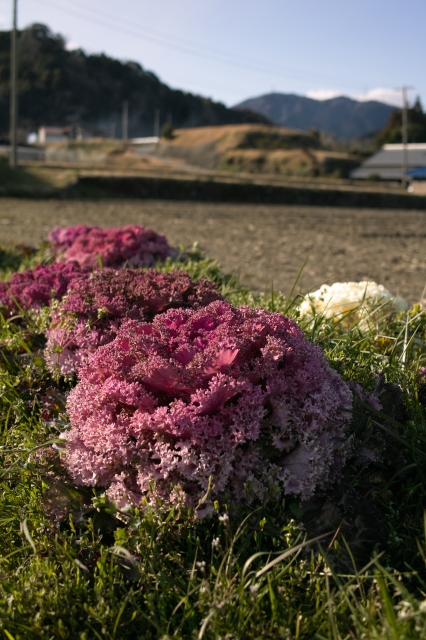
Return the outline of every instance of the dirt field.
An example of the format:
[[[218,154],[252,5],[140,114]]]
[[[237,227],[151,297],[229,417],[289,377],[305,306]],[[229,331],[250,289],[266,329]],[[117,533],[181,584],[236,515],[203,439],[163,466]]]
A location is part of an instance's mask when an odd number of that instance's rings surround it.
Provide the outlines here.
[[[272,282],[275,291],[289,292],[303,261],[308,258],[301,281],[302,289],[306,291],[327,282],[371,279],[383,284],[393,293],[402,295],[411,302],[419,301],[426,283],[426,212],[308,207],[301,206],[214,204],[189,202],[109,200],[99,201],[73,201],[0,199],[0,243],[4,245],[22,242],[36,246],[53,226],[84,223],[111,226],[133,223],[144,224],[165,233],[172,244],[184,244],[189,247],[196,240],[208,256],[218,259],[226,271],[239,272],[241,281],[257,290],[270,290]]]

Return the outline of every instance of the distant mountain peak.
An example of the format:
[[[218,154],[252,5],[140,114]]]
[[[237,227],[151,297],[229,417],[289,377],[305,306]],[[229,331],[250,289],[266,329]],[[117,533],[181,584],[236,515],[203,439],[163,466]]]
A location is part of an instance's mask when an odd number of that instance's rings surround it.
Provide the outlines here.
[[[324,100],[306,97],[295,94],[286,94],[273,92],[256,97],[248,99],[235,106],[236,109],[249,109],[263,115],[279,125],[304,130],[315,129],[329,133],[340,139],[349,139],[363,136],[378,131],[384,127],[391,113],[396,108],[387,104],[374,100],[363,102],[342,95]]]

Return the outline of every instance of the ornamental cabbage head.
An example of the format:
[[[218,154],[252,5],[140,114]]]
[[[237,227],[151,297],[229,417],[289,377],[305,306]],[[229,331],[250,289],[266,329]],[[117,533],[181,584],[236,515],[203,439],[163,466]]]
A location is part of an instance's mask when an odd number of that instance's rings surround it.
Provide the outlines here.
[[[79,225],[74,227],[56,228],[50,232],[48,238],[59,261],[65,262],[74,261],[86,268],[97,267],[100,260],[104,267],[120,267],[126,264],[130,267],[152,267],[157,260],[163,260],[172,255],[172,250],[163,234],[159,234],[147,227],[135,225],[105,229],[94,226]]]
[[[118,270],[107,269],[100,271],[96,271],[75,282],[75,286],[71,286],[67,295],[52,313],[52,320],[50,328],[46,333],[48,339],[45,351],[45,359],[50,369],[65,374],[75,371],[84,359],[98,347],[113,341],[124,318],[129,318],[151,321],[155,315],[174,307],[199,308],[222,298],[214,282],[204,279],[194,282],[187,273],[180,271],[161,273],[153,269],[143,272],[139,270],[125,269]]]
[[[70,283],[85,277],[85,273],[75,261],[64,264],[39,265],[33,269],[27,270],[21,273],[15,273],[9,281],[0,283],[0,311],[5,317],[9,317],[23,309],[36,308],[50,305],[53,300],[59,300],[65,295]]]
[[[105,488],[109,497],[118,505],[161,498],[172,502],[183,498],[188,505],[197,509],[201,497],[210,490],[209,496],[198,509],[199,516],[207,514],[214,499],[229,500],[232,504],[275,501],[289,494],[306,500],[318,489],[337,479],[350,447],[346,429],[351,413],[352,394],[344,381],[328,364],[321,349],[308,341],[294,322],[281,314],[245,307],[235,308],[222,300],[199,309],[173,309],[155,317],[151,323],[130,319],[123,323],[113,342],[96,350],[80,368],[78,385],[70,392],[67,407],[70,423],[64,457],[66,468],[76,483]]]

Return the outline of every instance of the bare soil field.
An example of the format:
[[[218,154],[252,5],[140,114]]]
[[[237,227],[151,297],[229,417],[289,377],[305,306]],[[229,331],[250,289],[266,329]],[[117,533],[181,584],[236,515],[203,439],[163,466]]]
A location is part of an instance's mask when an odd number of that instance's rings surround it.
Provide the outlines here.
[[[275,291],[289,292],[301,266],[307,260],[300,283],[303,292],[325,283],[370,279],[383,284],[393,293],[402,295],[410,302],[419,301],[426,283],[426,211],[311,207],[301,206],[200,203],[153,200],[105,200],[99,201],[2,199],[0,203],[0,245],[24,243],[35,245],[41,242],[52,227],[57,225],[94,224],[102,226],[115,226],[134,223],[147,225],[166,234],[171,244],[191,246],[195,240],[209,257],[216,258],[227,272],[239,272],[241,282],[257,290],[270,291],[272,284]]]

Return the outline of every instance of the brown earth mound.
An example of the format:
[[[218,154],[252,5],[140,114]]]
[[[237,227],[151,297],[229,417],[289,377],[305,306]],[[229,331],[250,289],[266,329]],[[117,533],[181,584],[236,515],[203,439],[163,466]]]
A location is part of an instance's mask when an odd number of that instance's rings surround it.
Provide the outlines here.
[[[45,163],[52,165],[64,164],[97,167],[107,167],[118,170],[162,170],[172,163],[190,170],[205,170],[267,175],[286,178],[290,176],[305,177],[327,176],[347,177],[350,169],[358,165],[357,159],[347,154],[321,150],[318,133],[267,125],[242,124],[237,125],[209,126],[174,130],[172,139],[161,139],[158,144],[135,144],[121,140],[73,140],[45,145]]]
[[[161,140],[155,151],[156,155],[163,158],[180,158],[190,165],[198,166],[208,169],[217,169],[224,171],[270,174],[286,176],[307,176],[332,175],[344,178],[358,163],[357,159],[345,153],[336,153],[320,150],[320,141],[317,133],[276,126],[243,124],[175,130],[173,140]]]

